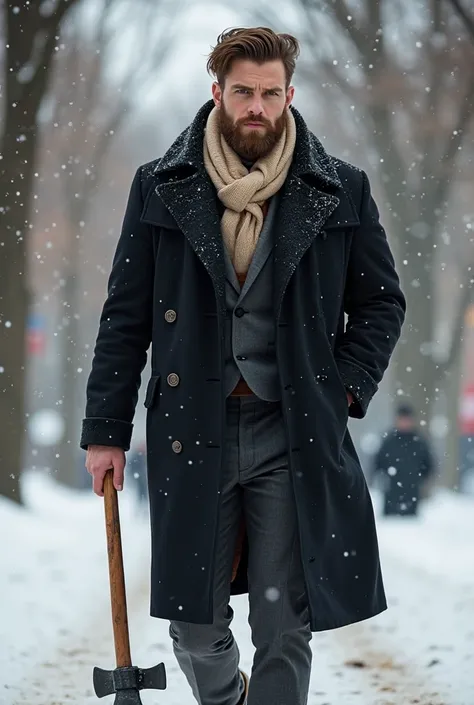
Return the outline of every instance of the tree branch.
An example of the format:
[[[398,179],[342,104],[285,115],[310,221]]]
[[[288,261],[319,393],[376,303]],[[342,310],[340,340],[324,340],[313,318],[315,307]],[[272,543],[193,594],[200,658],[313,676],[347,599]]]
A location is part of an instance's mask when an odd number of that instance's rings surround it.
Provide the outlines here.
[[[446,200],[446,193],[449,186],[449,180],[452,173],[452,167],[463,141],[468,123],[473,116],[474,92],[474,71],[468,86],[465,98],[461,102],[458,118],[445,149],[441,161],[442,168],[440,177],[437,184],[435,202],[440,204]]]
[[[345,79],[330,61],[323,60],[318,62],[327,77],[344,95],[352,100],[352,101],[360,103],[361,99],[361,94],[360,90]],[[299,74],[307,80],[311,78],[314,80],[314,71],[311,73],[310,67],[308,67],[302,71],[299,67]]]
[[[474,40],[474,18],[471,17],[463,6],[460,0],[447,0],[447,1],[459,16],[463,22],[464,25],[473,40]]]
[[[343,31],[346,37],[350,39],[355,48],[361,56],[366,58],[371,52],[372,45],[368,40],[369,31],[367,27],[362,27],[359,20],[359,26],[353,19],[353,13],[347,5],[346,0],[335,0],[331,10],[321,3],[318,3],[319,7],[315,8],[314,3],[309,0],[298,0],[305,13],[305,19],[312,22],[315,27],[314,16],[311,10],[317,9],[321,12],[333,17],[336,22]],[[309,45],[314,45],[314,41]]]
[[[49,71],[53,56],[60,24],[65,15],[80,0],[62,0],[49,15],[43,16],[37,3],[33,4],[25,13],[28,17],[28,22],[21,22],[22,13],[16,14],[10,3],[6,3],[7,7],[8,35],[9,46],[7,55],[9,66],[15,70],[6,76],[10,83],[10,93],[16,102],[26,101],[33,106],[40,103],[40,98],[45,94]],[[18,81],[18,72],[25,68],[28,63],[34,63],[34,69],[28,79],[22,82]],[[10,60],[10,56],[16,56],[16,60]]]
[[[60,0],[49,15],[41,14],[41,21],[40,26],[46,30],[49,31],[53,30],[58,27],[66,14],[71,8],[73,6],[78,3],[78,0]]]
[[[440,97],[443,92],[443,84],[438,77],[442,75],[441,64],[444,58],[443,53],[435,41],[433,41],[441,29],[441,6],[438,0],[430,0],[430,4],[431,20],[428,25],[426,47],[426,56],[430,74],[427,78],[430,89],[424,108],[425,115],[428,119],[434,115],[438,115]],[[436,150],[430,149],[430,143],[432,139],[432,134],[430,130],[425,130],[425,134],[421,136],[421,149],[424,156],[423,167],[428,175],[433,174],[434,172],[437,155]]]
[[[370,6],[366,11],[370,19],[369,26],[362,26],[361,20],[358,20],[359,26],[349,17],[353,17],[353,13],[347,5],[345,0],[335,0],[333,7],[333,14],[339,25],[346,33],[351,40],[361,56],[366,60],[374,62],[373,45],[375,38],[375,33],[380,26],[379,16],[380,14],[380,0],[375,0],[376,8],[374,12]],[[368,0],[370,5],[374,0]],[[373,37],[370,36],[373,32]]]

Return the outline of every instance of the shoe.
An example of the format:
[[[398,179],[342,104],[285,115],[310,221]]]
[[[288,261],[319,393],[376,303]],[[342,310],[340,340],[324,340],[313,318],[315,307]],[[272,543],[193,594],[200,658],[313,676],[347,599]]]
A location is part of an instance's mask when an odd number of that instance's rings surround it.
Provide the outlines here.
[[[238,704],[239,705],[246,705],[247,701],[248,692],[249,684],[249,678],[247,674],[243,671],[240,671],[241,678],[243,682],[244,688],[241,698]]]

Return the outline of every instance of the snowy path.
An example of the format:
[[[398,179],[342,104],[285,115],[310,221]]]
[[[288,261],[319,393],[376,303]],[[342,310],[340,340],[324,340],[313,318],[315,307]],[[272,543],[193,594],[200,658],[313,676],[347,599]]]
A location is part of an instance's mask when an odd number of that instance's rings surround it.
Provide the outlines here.
[[[471,705],[474,701],[474,576],[469,574],[474,552],[474,506],[457,498],[433,500],[421,522],[380,522],[379,533],[390,609],[385,614],[359,625],[313,636],[314,661],[309,705]],[[0,589],[4,599],[0,616],[0,705],[91,705],[96,702],[91,689],[92,666],[113,667],[112,631],[108,609],[108,594],[101,503],[90,497],[77,497],[32,477],[34,495],[48,502],[47,514],[37,498],[32,515],[0,504],[0,530],[8,515],[11,534],[26,542],[4,564],[1,556]],[[136,665],[149,666],[164,660],[169,682],[166,692],[142,694],[143,705],[192,705],[193,699],[171,653],[166,623],[148,617],[148,543],[146,523],[137,522],[132,503],[123,501],[124,547],[127,574],[132,652]],[[246,597],[234,600],[236,615],[233,628],[241,650],[243,668],[250,669],[252,652],[246,619]],[[65,527],[63,535],[57,533],[58,524]],[[72,523],[74,531],[65,528]],[[112,703],[112,697],[101,702]]]

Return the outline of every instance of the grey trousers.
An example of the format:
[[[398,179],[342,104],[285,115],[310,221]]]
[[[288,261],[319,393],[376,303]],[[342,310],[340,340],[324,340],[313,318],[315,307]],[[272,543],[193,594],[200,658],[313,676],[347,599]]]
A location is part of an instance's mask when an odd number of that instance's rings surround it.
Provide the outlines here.
[[[214,620],[212,625],[199,625],[173,621],[170,628],[175,655],[192,689],[196,701],[201,705],[237,705],[242,695],[242,684],[239,674],[239,651],[230,628],[234,612],[229,605],[233,557],[242,514],[245,520],[249,546],[249,621],[255,652],[248,695],[248,705],[306,705],[308,695],[311,661],[309,614],[301,562],[294,503],[288,467],[286,439],[280,404],[261,401],[256,397],[228,398],[227,407],[227,431],[221,497],[214,591]]]

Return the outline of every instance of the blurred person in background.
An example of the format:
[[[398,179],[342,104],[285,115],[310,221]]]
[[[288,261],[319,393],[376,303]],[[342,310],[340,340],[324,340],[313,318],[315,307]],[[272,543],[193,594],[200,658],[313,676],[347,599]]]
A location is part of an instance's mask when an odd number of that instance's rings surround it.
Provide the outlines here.
[[[414,410],[408,403],[399,406],[396,412],[395,425],[385,436],[378,451],[373,459],[372,482],[380,485],[384,496],[384,505],[383,512],[384,516],[396,515],[403,516],[413,516],[417,514],[420,500],[426,492],[427,484],[434,474],[434,465],[433,456],[426,438],[421,434],[416,421],[416,415]]]
[[[312,660],[311,632],[332,629],[371,617],[386,609],[372,505],[364,476],[347,427],[348,417],[362,418],[382,378],[400,333],[406,305],[366,173],[329,155],[292,104],[294,92],[291,82],[300,46],[295,38],[263,27],[224,31],[209,57],[208,69],[216,78],[211,97],[163,157],[137,169],[110,278],[87,389],[87,405],[81,443],[88,451],[87,464],[96,494],[102,497],[104,474],[113,467],[115,487],[123,488],[124,452],[129,446],[140,377],[152,342],[152,373],[146,390],[148,474],[152,539],[151,615],[169,620],[175,655],[200,705],[306,705]],[[230,628],[233,616],[229,595],[249,591],[249,619],[255,651],[251,679],[239,669],[239,650]]]

